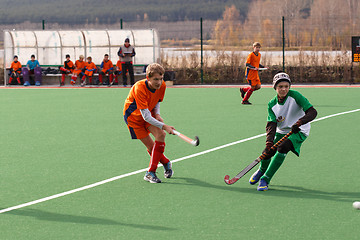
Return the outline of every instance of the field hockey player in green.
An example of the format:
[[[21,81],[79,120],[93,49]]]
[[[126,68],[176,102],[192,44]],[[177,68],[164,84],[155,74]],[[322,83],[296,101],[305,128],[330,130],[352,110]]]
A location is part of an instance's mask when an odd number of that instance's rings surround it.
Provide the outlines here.
[[[273,86],[277,93],[275,97],[268,102],[268,115],[266,129],[267,134],[265,151],[269,156],[261,161],[260,168],[250,177],[249,183],[253,185],[259,182],[257,189],[259,191],[264,191],[268,190],[268,186],[272,178],[283,162],[288,152],[291,151],[299,156],[302,143],[306,140],[310,132],[310,123],[317,116],[317,112],[307,99],[297,91],[290,90],[291,82],[289,75],[282,72],[275,75],[273,79]],[[272,145],[292,130],[292,134],[274,150],[270,150]]]

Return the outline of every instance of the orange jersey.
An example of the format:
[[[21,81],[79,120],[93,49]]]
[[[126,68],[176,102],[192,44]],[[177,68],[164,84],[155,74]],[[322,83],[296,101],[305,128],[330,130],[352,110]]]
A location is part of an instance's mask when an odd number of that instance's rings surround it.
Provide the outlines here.
[[[11,67],[10,68],[14,71],[19,70],[17,69],[21,69],[22,66],[20,62],[18,60],[15,64],[14,60],[11,64]]]
[[[259,68],[261,55],[259,52],[257,56],[254,52],[253,52],[249,54],[247,59],[246,64],[249,64],[253,66],[254,67]],[[259,75],[257,70],[253,70],[247,67],[245,73],[246,79],[252,81],[252,80],[256,80],[260,81]]]
[[[85,74],[88,76],[92,76],[95,70],[96,70],[96,66],[93,62],[87,63],[89,62],[86,62],[85,67]],[[89,71],[87,70],[92,70],[95,69],[94,71]]]
[[[122,64],[120,60],[118,60],[116,65],[118,69],[118,71],[122,71]]]
[[[86,64],[86,63],[87,62],[83,61],[76,60],[75,65],[75,69],[73,73],[77,75],[79,75],[81,73],[82,69],[84,69]]]
[[[70,60],[68,61],[64,61],[64,67],[65,69],[70,71],[73,72],[74,65],[72,61]]]
[[[75,65],[76,69],[79,70],[83,70],[81,69],[85,68],[86,63],[87,62],[83,61],[76,60]]]
[[[145,79],[135,83],[131,89],[125,102],[123,111],[124,119],[128,126],[133,127],[145,126],[146,123],[141,114],[140,109],[148,109],[151,113],[157,103],[162,101],[165,95],[166,85],[163,80],[162,84],[159,90],[152,90],[149,88],[148,81]]]
[[[106,61],[108,62],[104,61],[102,63],[102,68],[103,70],[107,70],[113,68],[113,64],[111,60]]]
[[[92,62],[88,63],[87,61],[85,64],[85,69],[87,70],[96,69],[96,65]]]

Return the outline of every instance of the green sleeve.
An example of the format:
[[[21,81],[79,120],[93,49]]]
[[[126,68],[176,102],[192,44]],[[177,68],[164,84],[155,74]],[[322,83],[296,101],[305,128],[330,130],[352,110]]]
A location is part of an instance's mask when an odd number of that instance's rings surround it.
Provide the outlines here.
[[[311,106],[312,108],[312,104],[308,101],[308,99],[303,96],[303,95],[296,91],[292,90],[290,90],[291,92],[292,97],[294,98],[296,102],[303,110],[303,111],[307,111]]]
[[[276,117],[272,109],[272,108],[276,103],[276,97],[272,99],[268,104],[268,114],[267,121],[269,122],[273,122],[277,123]]]

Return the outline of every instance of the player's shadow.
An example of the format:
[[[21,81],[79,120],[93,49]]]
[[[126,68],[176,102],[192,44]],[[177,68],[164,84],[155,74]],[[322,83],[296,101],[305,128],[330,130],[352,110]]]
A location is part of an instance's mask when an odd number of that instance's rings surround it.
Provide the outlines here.
[[[169,184],[173,184],[186,185],[200,187],[208,188],[212,188],[220,190],[229,191],[240,193],[239,188],[234,187],[226,185],[224,181],[223,184],[224,185],[216,185],[209,182],[202,181],[198,179],[193,178],[177,177],[173,179],[177,179],[184,180],[181,182],[174,182],[176,181],[168,182],[165,183]],[[254,189],[248,189],[249,193],[251,191],[254,191]]]
[[[317,199],[333,201],[342,202],[352,202],[356,199],[360,197],[360,192],[329,192],[318,190],[312,189],[308,189],[303,187],[297,186],[274,185],[271,185],[271,188],[264,194],[271,196],[275,196],[291,198],[300,198],[307,199],[305,198],[313,199]]]
[[[257,194],[263,194],[264,197],[269,196],[274,196],[288,198],[318,199],[325,200],[343,202],[352,202],[356,199],[360,198],[360,193],[356,192],[329,192],[318,190],[309,189],[302,187],[293,186],[275,185],[270,185],[269,190],[265,192],[260,192],[256,190],[256,186],[242,187],[234,186],[227,186],[224,182],[223,186],[212,184],[208,182],[202,181],[198,179],[190,178],[176,177],[176,179],[180,179],[186,182],[172,182],[169,184],[182,184],[184,185],[201,187],[218,189],[219,190],[230,191],[241,194],[244,193]]]
[[[95,217],[83,216],[79,216],[68,214],[63,214],[50,212],[46,211],[31,209],[23,209],[19,210],[13,210],[2,214],[9,214],[13,215],[27,217],[31,217],[43,221],[49,221],[69,223],[85,224],[104,225],[112,225],[128,227],[158,231],[170,231],[177,230],[173,228],[160,226],[156,225],[136,224],[126,222],[121,222],[109,219]]]

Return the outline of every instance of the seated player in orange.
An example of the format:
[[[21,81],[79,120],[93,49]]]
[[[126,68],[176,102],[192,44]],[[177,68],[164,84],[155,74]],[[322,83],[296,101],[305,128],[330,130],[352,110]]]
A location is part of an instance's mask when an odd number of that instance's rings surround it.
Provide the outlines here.
[[[89,78],[89,83],[92,84],[92,78],[93,74],[96,70],[97,69],[95,64],[92,62],[92,58],[90,55],[88,58],[87,56],[87,61],[85,65],[85,73],[83,77],[82,78],[81,86],[84,86],[86,83],[86,79]]]
[[[116,70],[114,72],[114,78],[115,80],[110,82],[110,86],[114,84],[114,81],[117,85],[118,83],[118,77],[122,72],[122,64],[119,56],[119,60],[117,62],[116,66]]]
[[[101,70],[99,74],[99,84],[103,84],[103,77],[107,75],[105,74],[108,74],[109,80],[110,81],[106,84],[110,84],[113,80],[113,64],[111,60],[109,60],[109,56],[110,55],[106,54],[104,55],[104,59],[100,66]]]
[[[84,60],[84,56],[82,55],[80,55],[78,60],[76,60],[75,64],[75,68],[73,72],[73,76],[72,76],[70,84],[75,85],[78,75],[80,78],[81,79],[84,75],[84,71],[83,73],[85,66],[86,62]]]
[[[264,68],[264,66],[260,64],[260,60],[261,56],[260,51],[261,45],[258,41],[253,44],[253,52],[250,53],[247,58],[245,75],[248,82],[250,86],[246,88],[240,88],[241,95],[242,99],[243,97],[242,104],[250,105],[252,104],[248,101],[253,92],[260,89],[261,88],[261,84],[258,72],[260,68]]]
[[[19,85],[21,84],[20,78],[21,70],[22,65],[21,64],[18,60],[18,56],[15,55],[14,57],[14,61],[11,63],[10,72],[9,84],[11,84],[13,79],[16,78]]]
[[[145,180],[151,183],[161,183],[161,181],[156,175],[157,164],[160,162],[164,165],[164,174],[165,178],[170,178],[173,174],[172,165],[168,158],[164,154],[166,133],[173,134],[174,127],[165,124],[164,121],[160,115],[160,102],[162,102],[164,98],[166,87],[163,77],[165,70],[160,64],[152,63],[146,69],[146,79],[136,82],[131,89],[125,102],[123,111],[124,119],[128,127],[132,139],[139,139],[146,146],[147,150],[151,156],[150,161],[149,168],[144,177]],[[150,133],[155,137],[155,143],[150,136]]]
[[[60,85],[61,86],[65,85],[65,76],[69,74],[72,74],[74,69],[75,69],[74,63],[70,60],[70,56],[68,53],[66,56],[66,61],[64,61],[64,67],[60,67],[60,70],[62,74],[62,77]],[[73,77],[72,75],[71,77]]]

